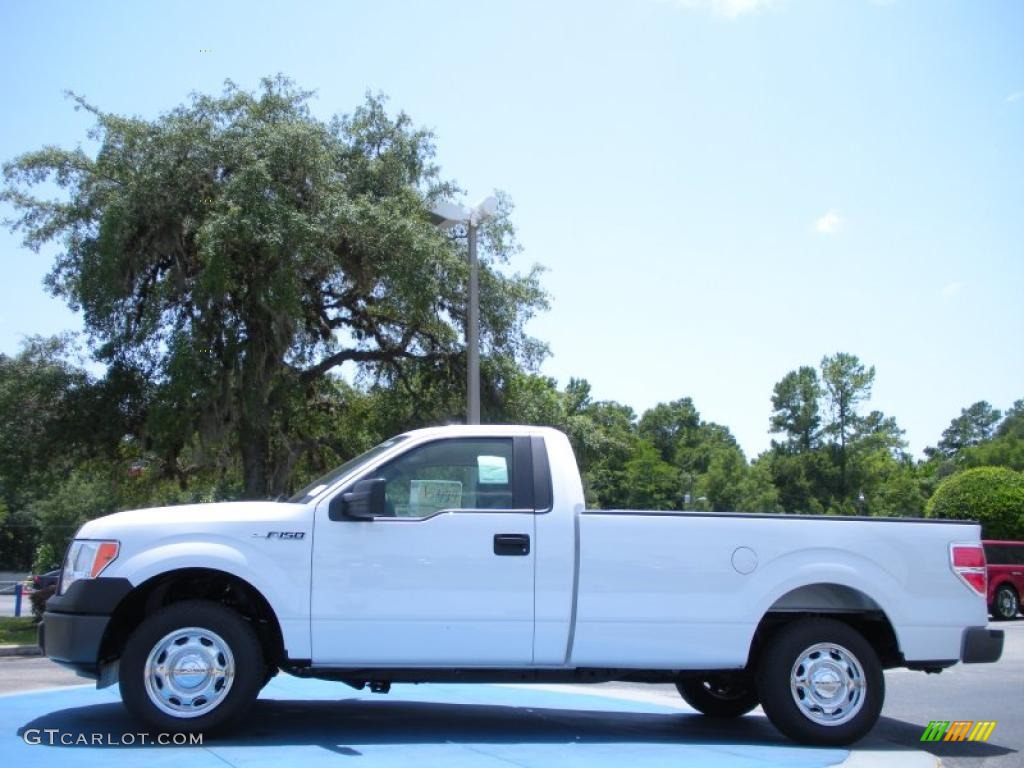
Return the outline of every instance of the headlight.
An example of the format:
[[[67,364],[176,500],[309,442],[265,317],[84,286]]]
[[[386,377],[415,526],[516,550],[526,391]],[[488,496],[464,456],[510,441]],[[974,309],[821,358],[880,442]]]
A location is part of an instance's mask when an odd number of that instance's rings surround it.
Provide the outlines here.
[[[60,586],[58,594],[65,594],[70,585],[80,579],[95,578],[117,557],[119,550],[119,542],[111,540],[84,540],[76,539],[70,543],[61,574]]]

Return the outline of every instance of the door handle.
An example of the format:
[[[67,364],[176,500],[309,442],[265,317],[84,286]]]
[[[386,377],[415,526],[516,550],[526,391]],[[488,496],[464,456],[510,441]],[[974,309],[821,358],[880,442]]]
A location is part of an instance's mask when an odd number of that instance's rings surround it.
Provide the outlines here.
[[[530,554],[530,539],[529,535],[523,534],[496,534],[494,537],[493,546],[494,554],[501,556],[524,556]]]

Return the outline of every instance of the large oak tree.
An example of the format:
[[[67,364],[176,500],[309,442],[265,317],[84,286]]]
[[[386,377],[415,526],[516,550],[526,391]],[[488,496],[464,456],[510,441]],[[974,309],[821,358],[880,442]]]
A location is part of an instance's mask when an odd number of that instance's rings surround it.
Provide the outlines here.
[[[3,166],[6,184],[0,197],[13,205],[18,216],[7,222],[33,250],[54,239],[64,246],[46,281],[51,291],[82,311],[95,356],[132,392],[142,391],[139,432],[165,468],[181,471],[183,453],[203,464],[241,455],[245,494],[256,499],[285,491],[296,463],[322,440],[309,415],[330,388],[327,378],[346,362],[379,381],[396,380],[408,363],[464,379],[465,232],[442,233],[433,227],[427,213],[431,201],[460,193],[455,185],[440,178],[431,134],[414,126],[407,114],[389,115],[380,97],[371,97],[350,115],[322,121],[309,112],[310,95],[279,75],[250,93],[229,82],[221,96],[194,95],[189,102],[151,120],[108,113],[74,95],[77,105],[95,115],[95,152],[48,147],[22,155]],[[515,247],[506,201],[501,214],[482,229],[482,341],[485,351],[531,365],[544,354],[544,347],[524,333],[524,321],[546,302],[535,269],[523,276],[498,269]],[[33,196],[33,186],[53,179],[66,192],[58,200]]]

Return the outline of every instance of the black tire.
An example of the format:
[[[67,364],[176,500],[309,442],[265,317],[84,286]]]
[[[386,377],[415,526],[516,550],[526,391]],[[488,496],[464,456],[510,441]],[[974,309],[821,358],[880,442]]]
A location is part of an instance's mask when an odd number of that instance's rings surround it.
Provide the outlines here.
[[[677,689],[684,700],[692,707],[706,716],[718,718],[735,718],[746,714],[758,706],[759,702],[752,680],[742,675],[724,674],[713,674],[703,678],[692,677],[682,678],[676,682]]]
[[[1012,586],[1008,584],[1003,584],[996,591],[991,608],[991,613],[994,619],[999,620],[1011,620],[1015,618],[1020,608],[1019,596]]]
[[[831,746],[847,745],[865,736],[877,722],[884,700],[884,678],[881,665],[874,650],[861,634],[847,624],[831,619],[801,619],[781,628],[766,644],[759,658],[756,673],[757,689],[762,707],[773,724],[784,734],[798,743]],[[800,681],[805,674],[818,680],[817,685]],[[859,676],[862,687],[856,688],[853,684]]]
[[[233,610],[213,602],[194,600],[170,604],[147,617],[128,639],[120,659],[119,684],[122,699],[129,712],[158,731],[190,733],[206,732],[224,728],[235,722],[251,707],[263,684],[265,667],[261,645],[255,633],[246,620]],[[158,646],[170,649],[155,657],[154,671],[166,662],[172,662],[173,672],[182,673],[181,679],[189,683],[198,677],[210,683],[208,700],[195,696],[197,710],[188,710],[188,697],[179,698],[176,705],[171,674],[147,673],[147,661]],[[223,674],[203,668],[203,654],[209,654],[214,666],[224,665]],[[221,653],[218,641],[222,641],[227,654]],[[165,710],[156,704],[155,700],[164,701]],[[169,712],[165,708],[177,708],[179,713]]]
[[[260,685],[261,690],[267,686],[273,679],[278,674],[279,670],[277,667],[267,667]]]

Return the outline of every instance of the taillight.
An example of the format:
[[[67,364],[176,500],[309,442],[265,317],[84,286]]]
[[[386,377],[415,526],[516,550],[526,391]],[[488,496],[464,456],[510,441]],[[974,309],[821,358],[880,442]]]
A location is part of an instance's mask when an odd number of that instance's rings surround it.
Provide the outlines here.
[[[987,579],[986,562],[983,548],[980,542],[965,542],[950,544],[950,562],[952,570],[967,586],[981,596],[987,596]]]

